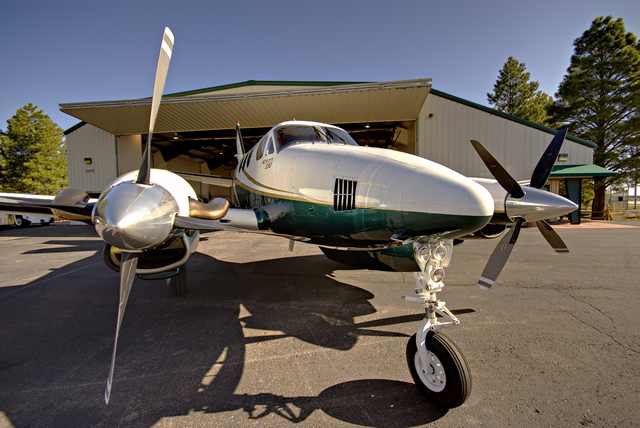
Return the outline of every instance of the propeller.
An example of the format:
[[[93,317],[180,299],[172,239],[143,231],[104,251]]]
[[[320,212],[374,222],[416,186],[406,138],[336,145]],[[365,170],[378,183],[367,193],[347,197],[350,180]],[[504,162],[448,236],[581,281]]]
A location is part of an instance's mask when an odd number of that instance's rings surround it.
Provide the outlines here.
[[[115,364],[116,350],[120,327],[123,319],[125,309],[132,286],[138,262],[138,253],[123,252],[121,257],[120,276],[120,293],[117,326],[111,364],[104,397],[106,405],[109,403],[112,385]]]
[[[471,140],[471,143],[491,173],[505,190],[515,198],[522,198],[525,194],[522,188],[518,183],[482,144],[475,140]]]
[[[492,287],[506,263],[518,238],[523,223],[527,221],[535,221],[543,236],[557,253],[569,253],[568,248],[560,237],[544,219],[569,213],[576,209],[577,205],[567,199],[541,189],[547,181],[567,133],[566,128],[557,132],[537,164],[532,174],[529,186],[520,186],[515,180],[481,143],[475,140],[471,140],[472,145],[497,181],[508,193],[505,203],[505,213],[516,222],[511,229],[499,242],[488,261],[477,284],[480,289],[487,291]]]
[[[166,190],[159,186],[150,186],[151,144],[152,135],[167,75],[175,38],[169,28],[165,28],[162,41],[156,74],[153,94],[147,143],[137,178],[135,182],[124,182],[110,188],[101,195],[99,201],[94,208],[93,217],[97,232],[107,243],[122,249],[120,273],[120,293],[118,317],[111,364],[104,397],[106,405],[109,402],[113,379],[118,338],[127,302],[136,272],[139,255],[146,249],[161,243],[169,234],[173,226],[173,217],[178,210],[177,202]]]
[[[150,184],[151,155],[151,142],[155,123],[161,100],[164,88],[172,53],[174,42],[174,35],[167,26],[164,31],[159,57],[156,73],[152,102],[149,127],[145,151],[142,162],[136,182],[139,184]]]

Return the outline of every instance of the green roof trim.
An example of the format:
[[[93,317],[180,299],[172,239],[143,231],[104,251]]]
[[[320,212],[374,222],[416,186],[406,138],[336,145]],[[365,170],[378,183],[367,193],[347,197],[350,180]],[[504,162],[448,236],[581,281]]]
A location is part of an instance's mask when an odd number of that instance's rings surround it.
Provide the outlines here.
[[[432,88],[430,93],[450,100],[456,102],[493,114],[518,123],[555,135],[558,131],[552,128],[529,121],[480,104],[454,96]],[[565,139],[575,142],[593,149],[597,148],[597,145],[589,141],[568,134]]]
[[[86,122],[82,121],[64,131],[63,132],[64,135],[67,135],[78,129],[86,124]]]
[[[590,164],[584,165],[558,165],[554,166],[549,178],[574,178],[609,177],[617,176],[617,173],[596,165]]]
[[[248,81],[229,84],[205,88],[163,95],[163,97],[178,97],[187,96],[236,88],[250,86],[336,86],[353,84],[372,83],[370,82],[348,82],[342,81],[338,82],[322,81],[281,81],[259,80],[248,80]]]

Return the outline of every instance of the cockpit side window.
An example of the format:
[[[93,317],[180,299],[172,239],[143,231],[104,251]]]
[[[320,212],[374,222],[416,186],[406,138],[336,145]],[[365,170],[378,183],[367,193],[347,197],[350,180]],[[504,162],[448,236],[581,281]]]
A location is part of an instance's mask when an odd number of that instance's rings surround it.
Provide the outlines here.
[[[267,145],[266,146],[265,155],[267,156],[272,155],[275,151],[273,140],[273,139],[274,138],[270,137]]]
[[[263,154],[264,147],[263,146],[264,140],[265,142],[264,137],[256,144],[256,160],[260,160],[262,158]]]

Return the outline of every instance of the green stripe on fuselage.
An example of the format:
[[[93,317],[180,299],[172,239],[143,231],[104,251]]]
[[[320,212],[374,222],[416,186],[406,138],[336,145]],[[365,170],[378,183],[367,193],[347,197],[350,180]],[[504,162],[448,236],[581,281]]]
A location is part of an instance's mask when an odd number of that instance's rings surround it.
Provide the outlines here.
[[[237,185],[237,194],[242,208],[258,209],[264,216],[267,228],[275,233],[309,237],[311,242],[320,245],[343,247],[364,247],[388,244],[393,236],[403,232],[396,238],[405,239],[412,237],[449,233],[446,238],[456,238],[477,231],[487,223],[491,216],[470,216],[447,214],[435,214],[379,209],[358,209],[334,212],[333,205],[322,204],[256,194]]]

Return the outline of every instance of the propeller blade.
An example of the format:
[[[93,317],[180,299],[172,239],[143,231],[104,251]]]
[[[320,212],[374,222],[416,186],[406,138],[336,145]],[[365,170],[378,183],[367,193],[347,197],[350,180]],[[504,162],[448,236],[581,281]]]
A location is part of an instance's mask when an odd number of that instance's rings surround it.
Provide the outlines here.
[[[566,245],[557,233],[551,226],[549,223],[544,220],[536,221],[536,223],[539,229],[543,236],[556,252],[561,253],[568,253],[569,251]]]
[[[536,188],[541,189],[547,181],[562,145],[567,134],[568,128],[564,128],[557,132],[549,145],[540,159],[533,172],[531,178],[530,186]]]
[[[506,263],[518,238],[524,219],[519,216],[511,229],[500,241],[494,250],[482,273],[477,285],[482,291],[488,291],[492,287]]]
[[[138,253],[122,252],[120,272],[120,294],[118,316],[117,326],[113,351],[110,371],[105,391],[105,404],[109,403],[114,371],[117,343],[120,329],[125,309],[135,275],[138,262]]]
[[[139,184],[150,184],[151,146],[152,135],[164,88],[174,43],[174,37],[170,29],[167,26],[164,31],[157,68],[154,87],[148,134],[145,151],[136,182]]]
[[[236,127],[236,139],[237,151],[236,158],[241,159],[244,155],[245,153],[243,141],[241,134],[239,121],[238,120]]]
[[[506,191],[514,198],[521,198],[524,196],[524,192],[521,186],[517,182],[481,143],[475,140],[471,140],[471,143],[493,176]]]

